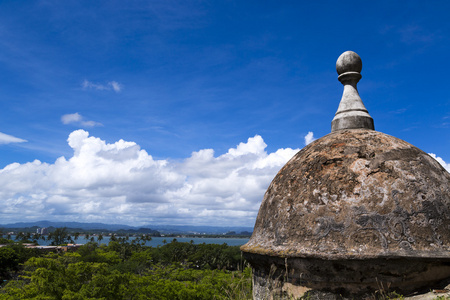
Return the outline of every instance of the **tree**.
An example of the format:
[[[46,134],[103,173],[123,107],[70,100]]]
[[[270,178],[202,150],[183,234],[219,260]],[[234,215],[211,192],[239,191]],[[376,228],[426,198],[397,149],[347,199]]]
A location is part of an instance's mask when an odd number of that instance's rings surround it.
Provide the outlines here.
[[[102,239],[103,241],[103,235],[101,234],[99,234],[97,238],[97,240],[99,243]]]
[[[60,245],[64,244],[69,240],[68,238],[68,234],[66,226],[61,228],[56,228],[51,235],[49,234],[48,240],[49,238],[52,242],[50,243],[53,245]]]
[[[239,260],[239,248],[225,245],[195,245],[189,243],[173,242],[158,248],[146,247],[137,243],[133,244],[123,239],[122,242],[110,241],[108,246],[95,243],[88,243],[80,247],[77,252],[69,252],[62,254],[39,257],[40,252],[31,253],[31,250],[20,245],[11,246],[13,251],[0,249],[0,266],[9,266],[11,271],[7,274],[12,275],[17,265],[23,269],[23,275],[7,282],[0,288],[0,299],[65,299],[69,300],[96,299],[114,299],[118,300],[133,299],[172,299],[176,300],[187,299],[205,300],[216,299],[251,299],[251,272],[248,267],[242,271],[233,271],[227,267],[229,258],[237,256]],[[209,259],[203,262],[198,260],[205,258]],[[218,270],[208,270],[217,266]]]
[[[18,267],[19,263],[19,261],[18,256],[12,248],[8,247],[1,247],[0,250],[0,280],[4,280],[10,277],[9,275],[11,271],[16,271]]]
[[[40,234],[38,233],[33,233],[32,238],[34,243],[37,243],[40,238]]]
[[[25,238],[25,234],[22,232],[18,232],[16,235],[15,240],[20,241],[24,239]]]

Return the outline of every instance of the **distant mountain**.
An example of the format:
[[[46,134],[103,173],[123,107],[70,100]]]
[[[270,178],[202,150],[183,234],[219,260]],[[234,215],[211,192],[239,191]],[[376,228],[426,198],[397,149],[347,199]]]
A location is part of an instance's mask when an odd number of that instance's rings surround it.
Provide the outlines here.
[[[21,228],[32,227],[37,226],[42,228],[45,227],[58,227],[79,228],[84,230],[103,229],[114,231],[122,229],[126,230],[131,229],[140,228],[138,227],[134,227],[126,225],[114,224],[92,223],[70,222],[57,222],[47,221],[43,221],[29,222],[16,222],[18,223],[0,225],[0,227],[7,228]]]
[[[158,231],[162,234],[177,233],[181,233],[179,234],[186,233],[193,234],[197,233],[201,234],[205,233],[206,234],[225,234],[229,232],[233,231],[237,233],[246,232],[252,232],[254,227],[242,227],[238,226],[232,227],[208,226],[178,225],[145,225],[145,227],[148,227]]]
[[[160,236],[160,233],[156,230],[155,230],[148,228],[140,228],[138,229],[129,229],[125,230],[125,229],[116,230],[115,232],[120,235],[134,234],[136,233],[141,234],[145,234],[155,236]]]
[[[138,230],[142,228],[156,230],[163,234],[169,234],[173,233],[178,234],[192,234],[196,233],[203,234],[225,234],[232,231],[239,233],[246,231],[250,232],[254,231],[252,227],[241,227],[237,226],[229,227],[212,226],[170,225],[155,225],[135,226],[137,227],[132,226],[117,224],[92,223],[70,222],[35,221],[37,222],[19,222],[11,224],[0,224],[0,228],[14,228],[39,227],[56,227],[79,228],[83,230],[88,230],[103,229],[111,231],[126,230]]]

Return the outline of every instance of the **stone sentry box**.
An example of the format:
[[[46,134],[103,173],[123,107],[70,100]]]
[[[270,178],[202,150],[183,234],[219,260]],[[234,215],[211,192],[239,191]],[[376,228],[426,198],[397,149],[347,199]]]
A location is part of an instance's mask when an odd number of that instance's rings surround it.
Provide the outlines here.
[[[358,93],[356,85],[361,78],[362,63],[360,57],[352,51],[346,51],[337,59],[336,68],[344,90],[340,104],[332,123],[332,132],[303,148],[279,171],[266,192],[257,217],[252,237],[241,249],[253,269],[253,299],[298,299],[307,293],[314,299],[362,299],[380,290],[388,290],[406,294],[425,288],[436,287],[447,284],[450,277],[450,175],[437,161],[421,150],[402,140],[374,130],[374,123]]]

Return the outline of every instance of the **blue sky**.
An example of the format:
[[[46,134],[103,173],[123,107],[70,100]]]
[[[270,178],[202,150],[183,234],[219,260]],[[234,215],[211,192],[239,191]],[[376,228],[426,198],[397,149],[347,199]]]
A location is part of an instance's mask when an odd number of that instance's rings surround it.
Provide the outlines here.
[[[137,225],[157,223],[235,225],[252,226],[265,190],[278,169],[299,149],[305,145],[305,138],[311,131],[316,139],[328,133],[342,93],[335,69],[335,61],[342,52],[353,49],[363,60],[362,79],[358,86],[361,97],[374,120],[376,130],[401,138],[440,158],[441,163],[450,162],[450,107],[449,68],[450,38],[449,1],[397,1],[204,1],[0,1],[0,8],[0,190],[4,208],[0,210],[1,224],[18,220],[51,220],[96,221]]]

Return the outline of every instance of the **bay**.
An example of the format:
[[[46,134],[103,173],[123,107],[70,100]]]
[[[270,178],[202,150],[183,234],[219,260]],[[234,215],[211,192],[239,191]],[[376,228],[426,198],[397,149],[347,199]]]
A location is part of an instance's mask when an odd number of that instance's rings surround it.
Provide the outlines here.
[[[230,246],[239,246],[243,245],[249,241],[249,238],[219,238],[197,237],[152,237],[152,240],[145,243],[146,246],[153,246],[151,247],[163,246],[164,244],[172,242],[174,238],[179,242],[191,242],[195,244],[203,244],[201,243],[210,244],[226,244]],[[104,236],[102,240],[98,241],[98,236],[93,236],[95,242],[97,242],[100,244],[108,244],[110,240],[110,236]],[[87,239],[82,235],[74,242],[77,244],[85,244],[91,241],[91,238]],[[39,245],[44,246],[50,245],[51,241],[44,240],[38,240]],[[135,237],[130,237],[129,240],[135,239]],[[14,240],[14,236],[10,237]]]

